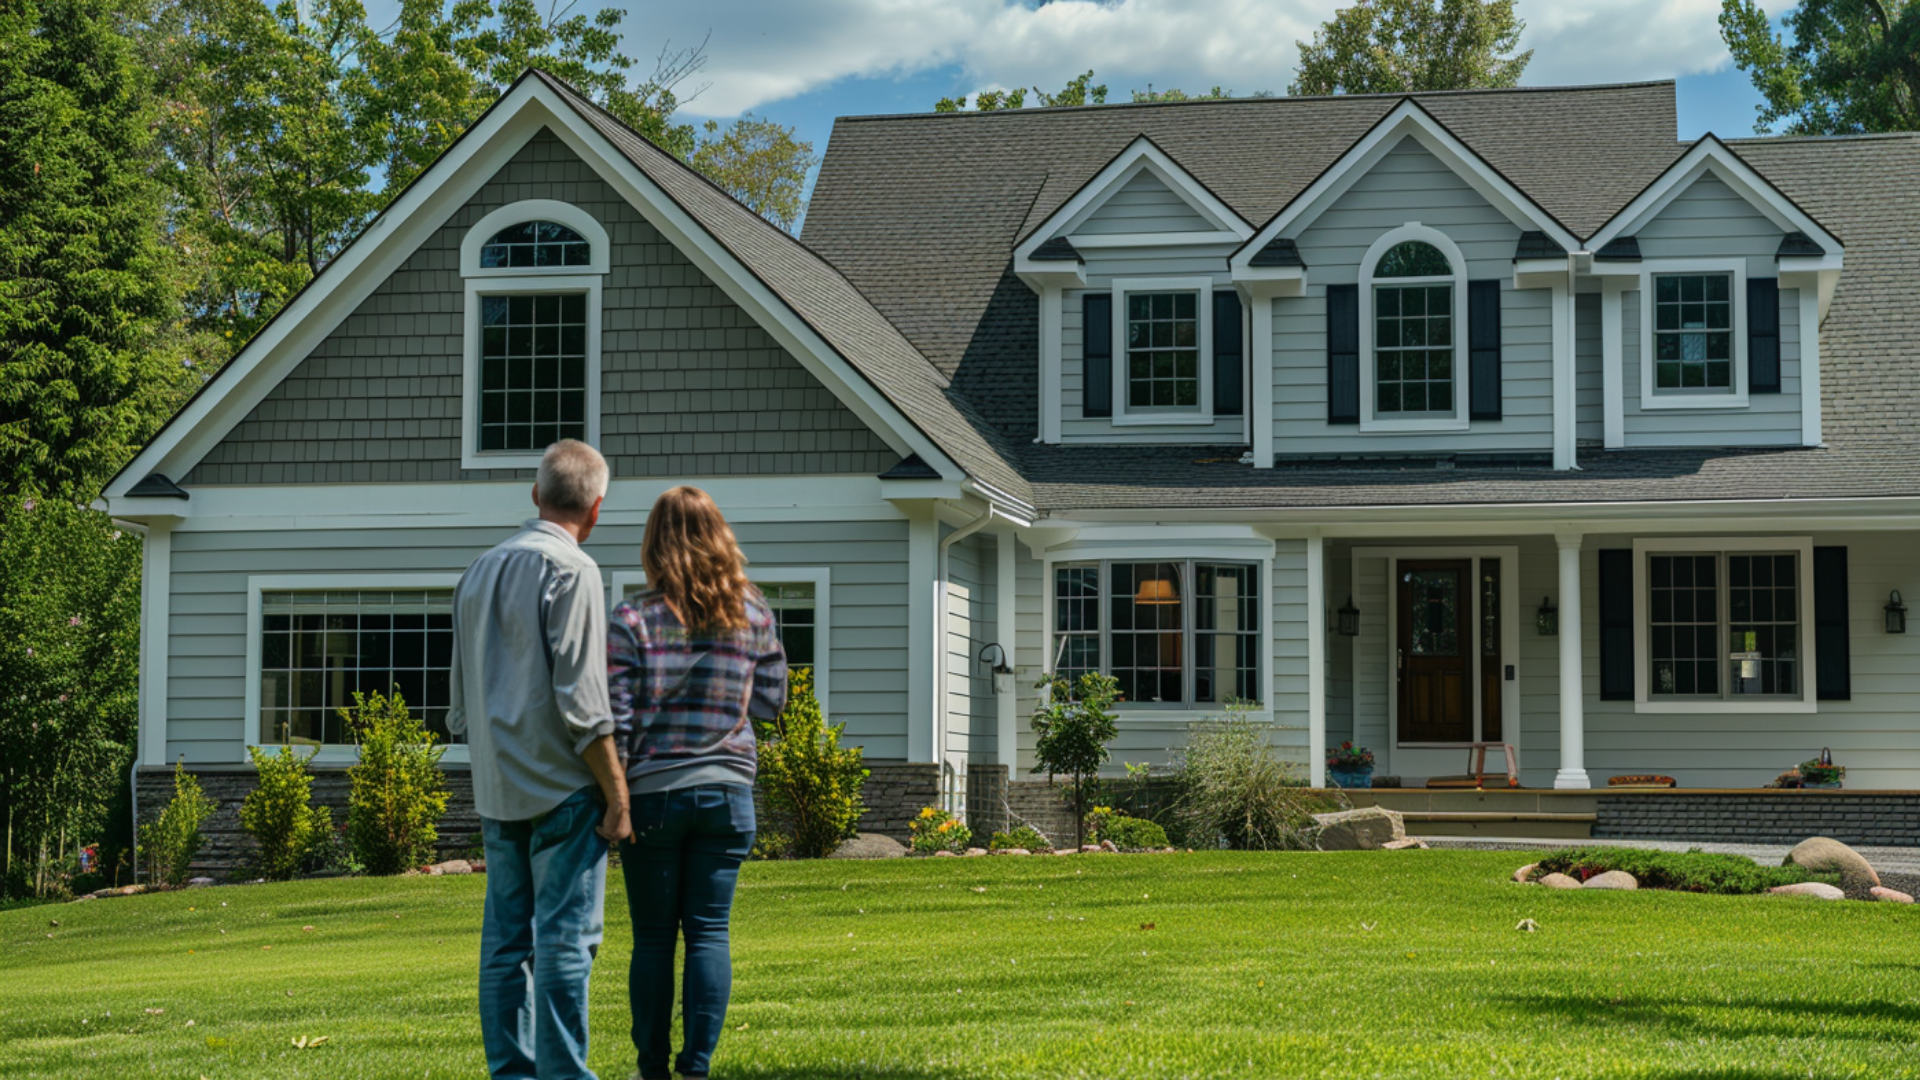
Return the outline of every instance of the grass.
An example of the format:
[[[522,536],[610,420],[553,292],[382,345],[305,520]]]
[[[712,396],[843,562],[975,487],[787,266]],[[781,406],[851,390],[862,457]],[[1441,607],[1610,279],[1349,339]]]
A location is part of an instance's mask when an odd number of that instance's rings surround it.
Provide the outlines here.
[[[1668,893],[1556,892],[1507,882],[1521,855],[1436,852],[1044,857],[749,865],[735,917],[736,990],[716,1077],[915,1080],[950,1077],[1656,1077],[1665,1079],[1920,1076],[1920,910],[1904,906]],[[0,913],[0,1077],[371,1078],[484,1076],[473,991],[483,880],[411,877],[232,887]],[[594,976],[593,1065],[608,1080],[627,1077],[624,898],[614,880],[608,943]],[[328,1044],[301,1051],[291,1040],[324,1035]]]

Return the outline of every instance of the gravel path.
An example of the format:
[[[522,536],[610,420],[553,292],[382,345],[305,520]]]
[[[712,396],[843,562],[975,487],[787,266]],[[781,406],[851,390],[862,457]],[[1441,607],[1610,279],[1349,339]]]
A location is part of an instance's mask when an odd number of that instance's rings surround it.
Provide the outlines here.
[[[1683,852],[1696,849],[1705,853],[1740,855],[1766,865],[1780,865],[1793,846],[1784,844],[1750,844],[1618,839],[1576,841],[1470,837],[1422,837],[1431,847],[1443,849],[1538,851],[1578,847],[1609,846]],[[1875,869],[1885,886],[1920,897],[1920,848],[1870,847],[1854,847]]]

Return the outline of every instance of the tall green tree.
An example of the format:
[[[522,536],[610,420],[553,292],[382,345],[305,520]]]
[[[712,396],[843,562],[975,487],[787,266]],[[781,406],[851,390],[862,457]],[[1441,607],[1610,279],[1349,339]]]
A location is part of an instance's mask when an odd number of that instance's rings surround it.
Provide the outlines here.
[[[1061,90],[1050,93],[1035,87],[1031,88],[1039,107],[1066,107],[1105,104],[1108,90],[1104,84],[1094,85],[1091,81],[1095,72],[1089,70],[1067,82]],[[979,92],[975,98],[974,109],[978,111],[991,111],[1025,108],[1027,88],[1017,88],[1010,90],[988,90]],[[966,95],[940,99],[934,106],[935,112],[950,112],[967,111]]]
[[[1757,108],[1756,131],[1819,135],[1920,130],[1920,3],[1913,0],[1803,0],[1782,19],[1786,34],[1775,32],[1765,11],[1753,0],[1724,0],[1718,24],[1736,64],[1749,75],[1765,102]]]
[[[803,195],[806,175],[819,161],[810,142],[796,139],[794,129],[748,113],[724,128],[714,120],[703,125],[703,136],[690,158],[692,165],[747,206],[784,230],[795,231],[801,222],[806,204]]]
[[[1516,51],[1526,24],[1515,15],[1515,0],[1362,0],[1342,9],[1316,31],[1312,42],[1296,42],[1300,61],[1289,94],[1394,93],[1515,87],[1531,58],[1532,50]]]

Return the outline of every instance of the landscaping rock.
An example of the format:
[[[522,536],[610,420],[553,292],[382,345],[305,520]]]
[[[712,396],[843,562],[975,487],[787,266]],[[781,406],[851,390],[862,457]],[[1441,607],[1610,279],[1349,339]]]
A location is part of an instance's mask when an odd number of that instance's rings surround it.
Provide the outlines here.
[[[1514,871],[1512,879],[1514,882],[1525,883],[1530,882],[1532,873],[1538,869],[1538,863],[1530,863]]]
[[[1426,850],[1429,846],[1422,840],[1410,837],[1397,840],[1389,841],[1381,845],[1382,850],[1398,850],[1415,849]]]
[[[1099,845],[1089,844],[1085,844],[1080,847],[1080,851],[1086,853],[1097,853],[1102,850]]]
[[[908,853],[907,847],[898,840],[881,834],[863,832],[843,842],[827,857],[838,859],[867,859],[905,857]]]
[[[1021,848],[1012,848],[1008,849],[1002,849],[992,853],[998,855],[1029,855],[1033,853],[1028,849]]]
[[[1581,883],[1570,876],[1560,873],[1550,873],[1539,879],[1538,883],[1548,888],[1564,890],[1576,890],[1582,888]]]
[[[1876,901],[1912,904],[1916,901],[1914,897],[1904,892],[1881,886],[1875,886],[1869,892]]]
[[[189,888],[207,887],[215,885],[215,879],[203,876],[190,878],[186,883]]]
[[[1312,815],[1321,828],[1318,848],[1324,851],[1379,850],[1385,843],[1406,839],[1402,815],[1376,806],[1354,810]]]
[[[1077,849],[1071,848],[1060,848],[1051,853],[1057,856],[1065,856],[1079,853]]]
[[[985,856],[989,853],[986,848],[970,847],[964,853],[966,857],[978,857]]]
[[[448,875],[469,874],[473,872],[472,863],[462,859],[455,859],[436,864],[429,868],[432,874],[444,874]]]
[[[959,857],[956,853],[950,850],[940,850],[933,853],[934,857]]]
[[[1785,857],[1784,864],[1797,866],[1815,873],[1837,873],[1841,875],[1840,887],[1850,899],[1871,899],[1871,890],[1883,883],[1866,859],[1844,843],[1825,837],[1815,837],[1801,842]]]
[[[1585,881],[1582,887],[1586,889],[1631,891],[1639,889],[1639,883],[1632,874],[1619,870],[1602,872]]]
[[[1102,840],[1099,845],[1099,850],[1110,853],[1119,853],[1119,848],[1110,840]]]
[[[1773,894],[1807,897],[1825,900],[1842,900],[1847,894],[1840,888],[1822,882],[1802,882],[1774,887],[1768,891]]]

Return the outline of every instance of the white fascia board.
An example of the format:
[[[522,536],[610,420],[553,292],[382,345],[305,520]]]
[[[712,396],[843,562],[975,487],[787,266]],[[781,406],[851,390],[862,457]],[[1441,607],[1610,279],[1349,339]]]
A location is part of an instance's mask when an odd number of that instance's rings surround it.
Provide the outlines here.
[[[1255,254],[1276,237],[1297,235],[1405,138],[1413,138],[1448,166],[1487,201],[1522,229],[1538,229],[1570,251],[1583,250],[1580,240],[1410,98],[1395,107],[1300,194],[1254,234],[1229,260],[1236,281]]]
[[[1225,242],[1241,241],[1253,233],[1253,227],[1142,134],[1126,147],[1015,248],[1015,264],[1018,268],[1032,252],[1049,239],[1068,232],[1092,215],[1116,192],[1141,171],[1149,171],[1197,213],[1215,223]],[[1213,236],[1218,234],[1179,234]]]
[[[1559,285],[1563,286],[1567,284],[1570,265],[1566,257],[1515,260],[1512,286],[1516,289],[1549,288]]]
[[[1074,247],[1081,250],[1126,249],[1149,247],[1195,247],[1211,245],[1236,246],[1251,232],[1249,228],[1246,232],[1225,230],[1172,232],[1109,233],[1072,235],[1070,241]]]
[[[1825,531],[1920,531],[1920,498],[1903,496],[1880,498],[1810,499],[1745,499],[1638,502],[1503,503],[1468,506],[1435,505],[1222,509],[1206,510],[1205,520],[1222,524],[1252,524],[1266,536],[1300,538],[1316,527],[1328,538],[1403,537],[1407,528],[1416,525],[1424,536],[1548,535],[1571,526],[1593,535],[1629,534],[1653,526],[1671,532],[1776,532],[1786,529]],[[1141,508],[1120,510],[1076,511],[1047,521],[1047,527],[1077,531],[1115,523],[1149,523],[1174,520],[1194,521],[1200,513],[1190,508]]]
[[[1304,296],[1307,280],[1307,268],[1298,266],[1288,267],[1253,267],[1237,268],[1233,271],[1232,280],[1245,303],[1253,300]]]
[[[1087,284],[1084,264],[1053,261],[1034,262],[1028,261],[1016,261],[1015,274],[1037,294],[1043,294],[1049,289],[1057,290],[1086,288]]]
[[[1669,203],[1704,174],[1711,171],[1785,232],[1801,231],[1821,245],[1832,257],[1843,254],[1844,245],[1710,132],[1706,135],[1587,240],[1587,248],[1597,251],[1619,236],[1632,235],[1663,211]]]

